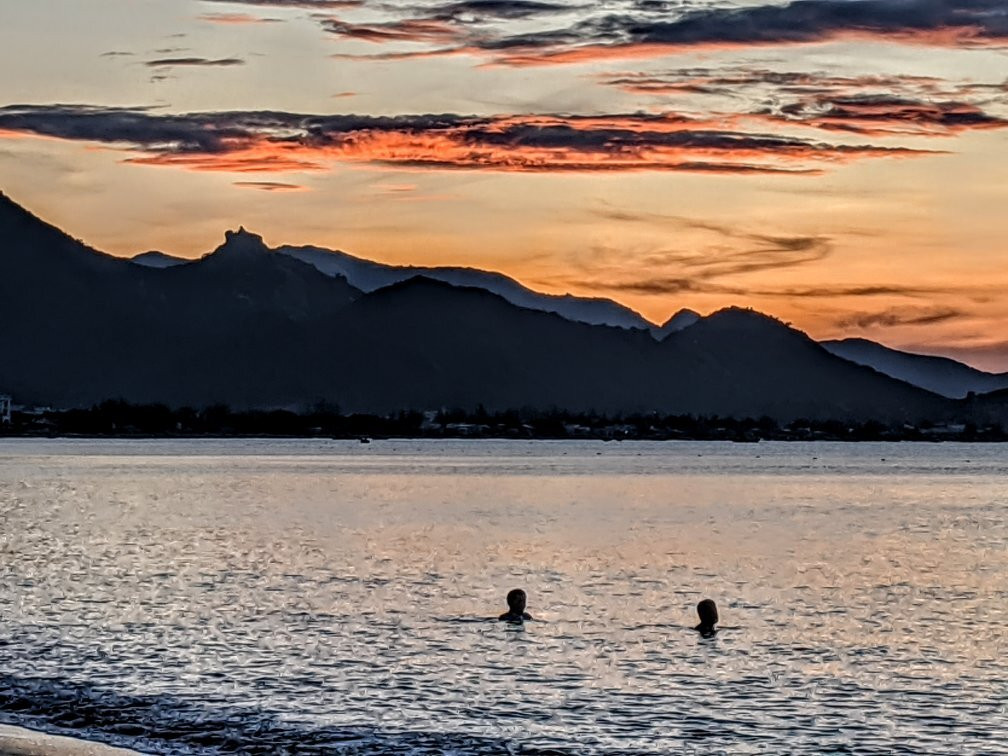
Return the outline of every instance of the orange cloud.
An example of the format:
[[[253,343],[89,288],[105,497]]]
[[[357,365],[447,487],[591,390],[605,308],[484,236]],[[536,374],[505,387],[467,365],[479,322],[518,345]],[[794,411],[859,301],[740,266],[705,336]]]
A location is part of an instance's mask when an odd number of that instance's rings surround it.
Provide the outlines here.
[[[252,15],[245,13],[207,13],[197,16],[198,20],[205,21],[211,23],[229,25],[240,25],[270,23],[277,23],[282,19],[261,17]]]
[[[922,150],[870,145],[831,144],[792,137],[745,131],[743,117],[693,118],[674,113],[585,116],[541,115],[464,116],[447,114],[386,117],[347,115],[314,116],[277,112],[161,114],[146,110],[111,109],[89,106],[12,106],[0,109],[0,128],[94,143],[133,153],[127,163],[177,167],[198,171],[275,173],[324,170],[333,162],[367,163],[399,168],[542,172],[678,171],[736,173],[815,173],[827,164],[879,157],[904,157],[925,154]]]

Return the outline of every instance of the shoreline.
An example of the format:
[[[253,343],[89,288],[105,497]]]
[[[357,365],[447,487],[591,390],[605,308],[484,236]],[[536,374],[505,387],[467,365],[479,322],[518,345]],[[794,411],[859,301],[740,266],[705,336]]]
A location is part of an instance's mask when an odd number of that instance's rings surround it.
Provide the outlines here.
[[[161,434],[157,433],[74,433],[0,432],[0,440],[128,440],[139,441],[152,440],[175,441],[208,440],[252,440],[357,441],[365,444],[375,441],[589,441],[611,442],[634,441],[661,442],[726,442],[755,445],[761,442],[835,442],[855,444],[862,443],[907,443],[938,444],[948,442],[974,444],[1008,444],[1008,434],[931,433],[919,434],[886,432],[868,437],[845,435],[793,433],[759,434],[661,435],[634,434],[619,436],[597,434],[561,435],[533,435],[525,436],[469,433],[465,434],[369,434],[347,435],[244,433]]]
[[[66,736],[53,735],[17,726],[0,724],[0,756],[137,756],[140,752]]]

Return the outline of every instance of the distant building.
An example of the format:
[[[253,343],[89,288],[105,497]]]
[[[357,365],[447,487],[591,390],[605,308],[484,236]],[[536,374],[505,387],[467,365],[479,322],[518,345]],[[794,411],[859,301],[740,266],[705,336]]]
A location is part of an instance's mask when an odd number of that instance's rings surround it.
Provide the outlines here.
[[[10,395],[0,394],[0,424],[11,424],[11,414],[12,398]]]

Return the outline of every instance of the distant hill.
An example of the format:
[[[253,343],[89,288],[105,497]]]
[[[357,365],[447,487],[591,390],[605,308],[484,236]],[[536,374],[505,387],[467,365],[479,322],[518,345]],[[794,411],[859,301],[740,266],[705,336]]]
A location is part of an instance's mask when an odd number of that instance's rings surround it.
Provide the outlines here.
[[[161,252],[152,250],[132,257],[130,261],[138,265],[154,268],[166,268],[184,264],[191,261],[184,259],[171,256]]]
[[[700,321],[702,316],[698,313],[690,309],[681,309],[674,314],[663,324],[660,327],[651,329],[654,336],[660,340],[671,334],[682,330],[691,326]]]
[[[684,402],[696,412],[732,416],[806,417],[811,419],[868,418],[887,419],[943,416],[947,404],[934,395],[832,355],[807,335],[775,319],[751,310],[728,308],[701,319],[692,326],[671,334],[661,343],[662,347],[674,353],[680,366],[688,366],[694,375],[682,388]]]
[[[258,236],[241,229],[227,234],[223,245],[199,260],[156,269],[96,252],[0,196],[0,264],[8,274],[0,278],[0,321],[7,325],[5,350],[0,357],[0,385],[23,402],[79,407],[110,398],[198,407],[221,402],[237,407],[305,407],[324,400],[349,411],[388,412],[404,409],[473,408],[626,412],[817,419],[944,422],[961,414],[961,405],[833,355],[804,334],[760,313],[730,308],[699,319],[658,341],[646,330],[574,322],[554,313],[519,306],[484,288],[462,286],[418,275],[366,292],[333,269],[326,273],[294,256],[268,248]]]
[[[457,286],[480,288],[498,295],[517,306],[547,312],[553,312],[573,321],[597,325],[609,325],[627,328],[650,329],[652,324],[632,310],[609,299],[576,297],[572,295],[554,295],[537,292],[500,273],[462,267],[431,267],[386,265],[356,257],[343,252],[314,247],[280,246],[275,251],[309,263],[328,275],[341,275],[359,289],[369,292],[418,276],[422,276]]]
[[[530,309],[556,313],[572,321],[629,328],[650,329],[655,326],[632,310],[609,299],[546,294],[535,291],[500,273],[464,267],[429,267],[388,265],[364,259],[339,251],[310,246],[285,246],[277,247],[274,251],[309,264],[326,275],[343,277],[361,291],[370,292],[420,275],[454,285],[481,288],[503,297],[512,304]],[[161,268],[184,264],[187,260],[152,251],[131,258],[132,262],[143,266]]]
[[[964,398],[969,392],[986,393],[1008,387],[1008,373],[995,374],[978,370],[949,358],[914,354],[893,349],[871,341],[859,338],[846,339],[820,342],[824,348],[836,355],[861,365],[869,366],[882,373],[949,398]]]

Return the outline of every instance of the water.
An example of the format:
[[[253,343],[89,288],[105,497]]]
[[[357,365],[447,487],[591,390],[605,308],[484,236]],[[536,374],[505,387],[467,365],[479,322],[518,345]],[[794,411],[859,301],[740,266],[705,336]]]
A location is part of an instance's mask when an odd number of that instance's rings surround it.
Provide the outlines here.
[[[91,441],[7,440],[0,447],[0,720],[162,753],[820,753],[1008,753],[1008,448],[992,445],[579,442]],[[508,588],[525,587],[534,621],[518,628],[494,621]],[[704,595],[717,599],[724,628],[712,641],[697,637],[694,605]]]

